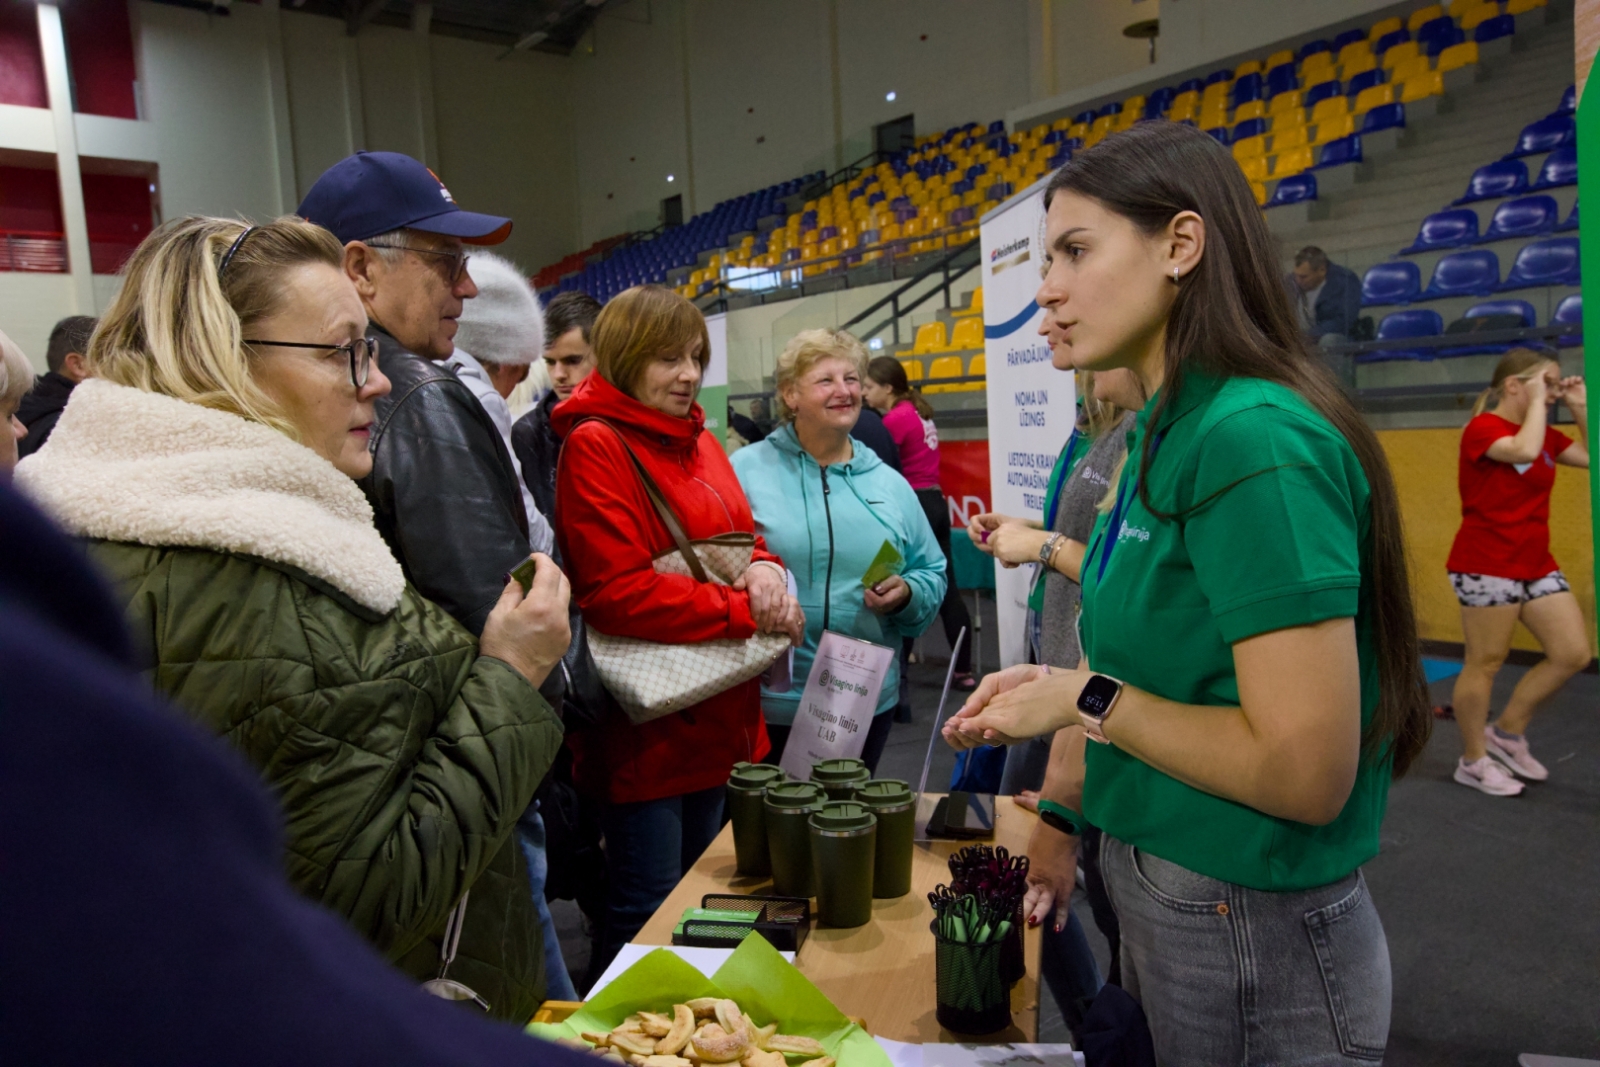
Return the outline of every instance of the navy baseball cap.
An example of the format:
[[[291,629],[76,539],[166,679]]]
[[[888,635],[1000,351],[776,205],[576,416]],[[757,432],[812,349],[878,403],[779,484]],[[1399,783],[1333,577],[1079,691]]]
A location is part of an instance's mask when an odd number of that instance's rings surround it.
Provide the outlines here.
[[[456,237],[471,245],[496,245],[507,239],[512,227],[511,219],[461,210],[440,179],[418,160],[397,152],[359,152],[330,167],[309,190],[296,212],[302,217],[331,231],[341,243],[366,239],[401,228]]]

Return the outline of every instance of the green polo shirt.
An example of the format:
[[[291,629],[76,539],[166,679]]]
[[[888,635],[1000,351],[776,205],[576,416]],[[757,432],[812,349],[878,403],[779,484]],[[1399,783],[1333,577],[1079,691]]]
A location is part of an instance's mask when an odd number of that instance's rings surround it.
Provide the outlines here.
[[[1163,416],[1156,451],[1142,476],[1137,469],[1155,400],[1138,416],[1119,488],[1120,530],[1115,509],[1098,520],[1083,564],[1082,646],[1093,669],[1173,701],[1199,706],[1238,707],[1239,698],[1231,645],[1252,635],[1342,617],[1356,618],[1363,726],[1370,721],[1378,700],[1378,671],[1371,633],[1369,487],[1356,455],[1342,434],[1292,390],[1257,379],[1218,379],[1190,371],[1176,401]],[[1127,843],[1204,875],[1260,890],[1289,891],[1321,886],[1342,878],[1377,853],[1390,776],[1389,759],[1362,760],[1351,795],[1337,820],[1320,828],[1276,817],[1187,786],[1112,745],[1090,744],[1083,812],[1092,823]],[[1138,500],[1136,477],[1148,479],[1151,503],[1174,518],[1157,518]]]

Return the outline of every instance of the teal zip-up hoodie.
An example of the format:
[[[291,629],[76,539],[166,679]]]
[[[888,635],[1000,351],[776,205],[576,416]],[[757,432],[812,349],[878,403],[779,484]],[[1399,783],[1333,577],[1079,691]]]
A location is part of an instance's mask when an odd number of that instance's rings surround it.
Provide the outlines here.
[[[759,443],[738,450],[729,458],[753,510],[757,531],[794,575],[806,621],[805,643],[795,650],[793,685],[787,694],[762,690],[762,705],[768,724],[791,725],[826,621],[828,629],[898,650],[901,638],[918,636],[933,622],[945,593],[945,559],[913,490],[903,477],[857,440],[852,460],[823,469],[801,448],[792,425],[785,424]],[[900,611],[884,618],[866,609],[861,579],[885,540],[891,541],[906,560],[902,574],[913,594]],[[898,699],[898,655],[892,662],[876,714],[892,710]]]

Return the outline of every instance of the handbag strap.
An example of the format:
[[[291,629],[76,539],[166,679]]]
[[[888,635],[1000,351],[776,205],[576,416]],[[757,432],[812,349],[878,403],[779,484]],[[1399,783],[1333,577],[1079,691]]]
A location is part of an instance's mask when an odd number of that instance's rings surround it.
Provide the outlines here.
[[[693,577],[699,582],[708,583],[710,579],[700,559],[693,549],[679,520],[656,481],[641,461],[618,428],[607,420],[599,418],[590,418],[582,421],[600,423],[611,430],[623,447],[640,479],[648,497],[684,559]]]

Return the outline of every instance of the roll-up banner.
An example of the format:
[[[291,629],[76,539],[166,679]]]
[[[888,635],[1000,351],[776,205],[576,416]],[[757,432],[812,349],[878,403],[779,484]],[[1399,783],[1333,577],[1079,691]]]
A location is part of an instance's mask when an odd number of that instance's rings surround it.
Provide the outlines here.
[[[711,354],[710,362],[705,369],[697,399],[705,413],[705,427],[726,448],[726,431],[728,416],[728,362],[726,313],[706,316],[706,322]]]
[[[1590,179],[1579,186],[1579,205],[1600,187],[1600,100],[1589,103],[1586,87],[1600,43],[1600,0],[1577,0],[1574,11],[1576,112],[1577,149],[1580,174],[1590,174]],[[1587,231],[1579,231],[1580,254],[1585,302],[1600,308],[1600,292],[1596,301],[1587,301],[1587,289],[1600,287],[1600,233],[1592,227]],[[1596,560],[1600,562],[1600,463],[1590,463],[1590,480],[1592,519],[1591,532]],[[1584,356],[1585,378],[1600,384],[1600,343],[1588,346],[1585,332]],[[1595,453],[1600,425],[1600,403],[1589,407],[1587,428],[1591,454]],[[1591,205],[1590,219],[1600,217],[1600,205]]]
[[[1001,204],[979,221],[984,308],[991,506],[998,513],[1042,522],[1047,484],[1056,458],[1075,425],[1074,376],[1052,368],[1050,348],[1038,331],[1043,312],[1033,301],[1042,277],[1045,178]],[[994,565],[1001,667],[1027,660],[1026,601],[1038,564],[1008,569]]]

